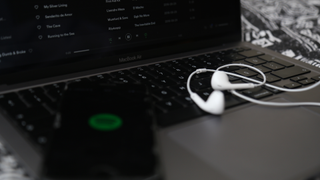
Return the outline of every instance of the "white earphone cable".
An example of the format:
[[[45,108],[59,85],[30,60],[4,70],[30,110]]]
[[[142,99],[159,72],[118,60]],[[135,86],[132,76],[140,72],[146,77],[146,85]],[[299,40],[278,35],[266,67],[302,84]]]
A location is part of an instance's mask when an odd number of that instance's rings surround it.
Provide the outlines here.
[[[230,92],[235,95],[241,98],[250,102],[255,103],[260,105],[271,106],[285,107],[286,106],[320,106],[320,102],[288,102],[289,103],[283,102],[273,102],[263,101],[257,100],[241,94],[239,93],[235,90],[231,90]]]
[[[227,72],[225,72],[226,74],[241,78],[257,83],[256,85],[255,83],[255,87],[261,86],[266,84],[266,77],[264,73],[260,70],[254,67],[248,65],[242,64],[226,64],[228,65],[220,66],[217,70],[202,68],[203,69],[198,69],[191,73],[188,78],[187,81],[187,89],[189,93],[189,94],[193,93],[190,87],[190,83],[193,76],[196,74],[207,72],[214,72],[219,70],[219,69],[231,66],[236,66],[247,67],[255,70],[261,74],[263,78],[263,80],[262,82],[249,78],[248,78],[244,76],[233,73]]]
[[[288,89],[276,86],[269,84],[266,83],[267,78],[263,72],[256,68],[248,65],[242,64],[226,64],[228,65],[221,66],[215,70],[202,68],[204,69],[198,69],[190,74],[187,81],[187,89],[190,95],[194,93],[191,89],[190,85],[191,79],[194,74],[197,74],[207,72],[213,72],[218,71],[221,69],[231,66],[237,66],[246,67],[250,69],[253,69],[261,74],[263,78],[263,81],[260,81],[247,77],[237,74],[228,72],[224,72],[228,75],[229,75],[241,78],[255,83],[258,83],[253,86],[256,87],[264,85],[281,91],[290,92],[301,92],[309,90],[316,87],[320,85],[320,81],[310,86],[302,88],[296,89]],[[257,100],[244,95],[239,93],[235,90],[233,89],[228,90],[233,94],[241,98],[250,102],[262,105],[271,106],[320,106],[320,102],[288,102],[290,103],[282,102],[269,102]]]

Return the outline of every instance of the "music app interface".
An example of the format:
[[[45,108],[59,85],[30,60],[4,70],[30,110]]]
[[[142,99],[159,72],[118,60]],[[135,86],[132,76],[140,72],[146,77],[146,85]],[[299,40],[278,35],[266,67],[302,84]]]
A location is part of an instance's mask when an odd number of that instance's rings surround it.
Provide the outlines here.
[[[63,0],[33,0],[29,1],[15,0],[6,0],[0,2],[0,63],[2,68],[10,67],[13,62],[23,65],[31,64],[97,53],[112,54],[116,50],[122,50],[125,52],[132,47],[146,46],[161,42],[174,42],[194,38],[215,32],[219,33],[224,31],[231,26],[235,26],[234,18],[230,17],[231,12],[234,11],[227,0],[216,5],[209,6],[206,0],[105,0],[85,1]],[[194,28],[190,32],[190,27]]]

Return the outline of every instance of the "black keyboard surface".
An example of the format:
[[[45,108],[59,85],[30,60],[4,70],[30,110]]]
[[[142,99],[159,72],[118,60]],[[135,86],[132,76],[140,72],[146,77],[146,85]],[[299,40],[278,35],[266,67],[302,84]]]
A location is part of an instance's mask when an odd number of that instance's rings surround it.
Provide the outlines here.
[[[251,49],[240,47],[238,48],[200,55],[177,60],[160,63],[129,69],[87,77],[70,81],[57,83],[0,95],[0,105],[4,113],[7,114],[18,127],[41,148],[48,144],[48,135],[52,130],[53,123],[57,109],[59,100],[66,84],[86,81],[103,82],[114,81],[123,83],[140,82],[148,85],[154,99],[155,108],[158,116],[158,124],[163,127],[169,126],[196,117],[206,114],[196,106],[189,96],[186,86],[186,82],[190,73],[199,68],[215,69],[222,65],[233,63],[248,64],[256,67],[266,74],[268,83],[276,83],[284,79],[290,79],[290,83],[283,85],[287,88],[296,88],[314,83],[320,79],[320,76],[309,78],[303,75],[310,73],[309,70]],[[210,80],[212,73],[204,73],[195,75],[191,82],[191,88],[206,100],[213,90],[210,85]],[[257,88],[241,91],[243,94],[256,99],[260,99],[280,93],[281,91],[266,87],[257,87]],[[258,80],[262,80],[261,75],[247,68],[232,67],[222,69]],[[246,103],[246,101],[234,96],[225,91],[226,109]],[[235,83],[244,81],[240,78],[230,76],[230,81]]]

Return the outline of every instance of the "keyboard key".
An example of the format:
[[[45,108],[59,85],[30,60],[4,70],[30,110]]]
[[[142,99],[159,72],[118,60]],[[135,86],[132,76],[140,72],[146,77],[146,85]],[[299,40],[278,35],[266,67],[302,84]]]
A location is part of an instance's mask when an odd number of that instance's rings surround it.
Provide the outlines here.
[[[273,62],[277,63],[286,67],[291,67],[295,65],[293,64],[288,62],[278,59],[274,59]]]
[[[46,147],[47,146],[49,142],[49,138],[53,131],[54,116],[50,116],[52,117],[47,117],[40,119],[37,120],[37,122],[26,122],[26,124],[21,124],[22,129],[26,132],[28,133],[28,134],[34,141],[36,143],[42,147]]]
[[[186,107],[195,103],[193,101],[189,95],[188,93],[188,95],[180,96],[175,98],[175,99]]]
[[[63,93],[64,90],[59,88],[55,89],[56,88],[53,88],[49,90],[48,89],[47,94],[56,101],[62,97]]]
[[[254,57],[263,55],[265,54],[259,51],[254,50],[250,50],[248,51],[239,52],[240,55],[247,57]]]
[[[182,68],[183,67],[176,67],[170,66],[172,67],[167,67],[163,69],[165,70],[171,74],[172,75],[179,74],[183,74],[181,73],[187,72],[187,70]]]
[[[202,90],[197,92],[197,93],[202,99],[206,101],[210,95],[213,91],[212,88],[207,88],[209,89]]]
[[[240,67],[238,66],[230,66],[226,67],[221,69],[221,70],[229,72],[232,72],[240,69]]]
[[[250,50],[250,48],[244,47],[238,47],[231,49],[236,52],[240,52],[243,51]]]
[[[184,69],[186,69],[186,73],[190,73],[196,70],[197,68],[197,66],[195,65],[182,63],[181,64],[180,66]]]
[[[234,72],[238,74],[239,74],[246,77],[249,77],[257,75],[258,73],[247,68],[243,69],[241,69]]]
[[[44,148],[47,147],[48,143],[49,145],[49,137],[51,136],[53,129],[51,130],[48,129],[46,132],[35,133],[31,133],[30,135],[33,140],[39,145]]]
[[[236,53],[231,53],[231,54],[224,56],[227,58],[231,60],[232,61],[236,61],[245,59],[245,57]]]
[[[149,65],[148,68],[152,70],[155,69],[157,69],[162,68],[166,66],[164,63],[157,63],[155,64]]]
[[[254,65],[258,65],[266,63],[266,61],[261,59],[257,57],[252,57],[254,58],[248,58],[244,60]]]
[[[134,72],[137,72],[138,71],[137,68],[133,68],[135,69],[130,69],[130,71],[128,70],[122,70],[110,73],[111,76],[115,78],[121,76],[121,77],[130,75],[131,74]]]
[[[211,77],[207,77],[209,78],[205,78],[197,80],[191,81],[190,85],[191,87],[191,89],[200,90],[207,89],[205,88],[210,88],[211,86]]]
[[[63,90],[65,87],[66,83],[62,82],[58,83],[55,83],[51,85],[48,85],[44,86],[44,89],[47,91],[54,89],[56,89]]]
[[[162,89],[153,89],[151,92],[152,95],[159,100],[167,99],[173,97],[173,96],[177,96],[177,94],[171,90],[166,88]]]
[[[296,82],[294,82],[284,85],[285,88],[294,89],[294,88],[298,88],[302,86],[301,84]]]
[[[167,78],[161,78],[157,79],[154,79],[150,81],[159,87],[165,87],[171,85],[176,84],[174,81]]]
[[[35,94],[25,94],[23,97],[26,101],[28,103],[31,105],[35,105],[48,102],[49,103],[53,101],[48,97],[48,96],[43,93],[37,93]]]
[[[291,67],[295,65],[291,63],[280,59],[269,55],[265,55],[258,57],[267,61],[272,61],[277,63],[286,67]]]
[[[45,105],[44,106],[51,110],[51,111],[56,112],[58,111],[59,105],[58,101],[54,101],[50,102],[45,102]]]
[[[259,99],[273,95],[274,94],[269,91],[261,87],[257,87],[255,88],[250,89],[243,91],[242,90],[242,94],[243,94],[250,97],[255,99]]]
[[[38,88],[32,88],[24,90],[19,91],[19,94],[24,95],[29,94],[27,95],[34,94],[43,93],[44,91],[44,89],[40,87],[36,87]]]
[[[175,60],[171,61],[169,61],[162,63],[166,65],[161,68],[166,68],[174,66],[179,65],[179,63],[180,59],[179,61]]]
[[[142,67],[132,68],[128,70],[130,71],[126,70],[121,70],[125,73],[122,75],[128,75],[132,73],[146,72],[147,71],[151,69],[147,66],[140,66]],[[118,70],[117,72],[119,72]]]
[[[263,72],[263,73],[267,73],[271,72],[271,69],[269,69],[265,67],[261,66],[263,65],[259,65],[254,67],[256,68]]]
[[[67,83],[76,83],[85,82],[89,82],[91,81],[87,78],[78,78],[80,79],[76,79],[68,81]]]
[[[164,78],[171,75],[170,73],[162,69],[158,69],[160,70],[147,71],[147,73],[151,75],[152,77],[157,78]]]
[[[275,76],[270,74],[265,74],[266,78],[266,82],[269,83],[273,83],[281,80],[281,78]],[[257,77],[262,81],[263,79],[262,75],[258,75]]]
[[[0,106],[8,112],[16,111],[18,110],[22,110],[27,108],[27,106],[19,97],[16,93],[7,93],[9,94],[0,95]]]
[[[185,84],[181,84],[183,85],[177,85],[169,87],[169,88],[179,95],[183,95],[188,94],[187,88]]]
[[[235,76],[229,75],[228,76],[230,82],[240,80],[240,78]]]
[[[200,59],[196,56],[191,56],[193,57],[183,58],[182,61],[188,63],[193,62],[195,62]]]
[[[269,62],[262,65],[262,66],[270,69],[274,71],[281,69],[282,69],[285,67],[283,66],[273,62]]]
[[[305,79],[297,82],[303,85],[307,85],[315,83],[315,80],[311,79]]]
[[[272,74],[277,76],[283,79],[285,79],[296,76],[308,73],[311,71],[309,70],[301,67],[295,66],[293,67],[292,67],[280,70],[273,72],[272,73]]]
[[[235,61],[234,63],[238,64],[242,64],[251,66],[253,64],[249,62],[244,60],[239,60],[241,61]],[[241,66],[240,68],[242,68]]]
[[[34,121],[21,121],[20,124],[21,127],[30,134],[37,134],[53,130],[54,116],[48,116],[46,117],[39,118],[32,120]]]
[[[245,79],[241,79],[241,81],[239,82],[240,81],[235,81],[235,83],[250,83],[258,84],[258,83]],[[261,82],[263,81],[256,76],[253,77],[250,77],[250,79],[256,80],[260,82]]]
[[[264,86],[262,87],[275,94],[277,94],[282,92],[284,92],[277,89],[272,88],[267,86]]]
[[[222,65],[229,64],[233,62],[232,59],[227,58],[227,55],[217,55],[213,57],[213,61],[217,63],[217,65]]]
[[[206,72],[204,73],[194,74],[194,77],[193,75],[192,80],[196,79],[211,78],[213,74],[212,72]]]
[[[215,69],[219,66],[219,62],[213,62],[206,60],[201,62],[203,68],[211,69]]]
[[[304,76],[298,76],[293,78],[292,78],[289,80],[296,82],[306,79],[308,78]]]
[[[177,66],[175,65],[179,66],[182,65],[184,61],[181,59],[177,60],[169,61],[171,62],[170,66]]]
[[[200,61],[205,60],[212,60],[216,55],[213,53],[209,53],[207,54],[202,55],[195,57],[199,60],[196,61],[202,60]]]
[[[131,77],[137,81],[142,82],[148,81],[152,79],[153,79],[155,78],[150,75],[144,72],[137,72],[137,73],[130,76]],[[123,76],[123,77],[120,78],[127,79],[129,81],[128,77]]]
[[[215,53],[222,55],[225,55],[230,53],[230,51],[226,50],[222,50]]]
[[[176,109],[183,108],[183,105],[175,100],[173,99],[165,99],[167,100],[160,101],[156,103],[156,107],[163,113],[167,113],[171,111]]]
[[[192,72],[194,70],[190,68],[185,65],[184,66],[181,62],[181,64],[178,64],[171,67],[175,69],[175,74],[182,74],[180,72],[184,73],[188,73],[188,74]]]
[[[186,67],[192,69],[192,71],[195,71],[196,69],[203,68],[203,65],[199,63],[195,62],[189,62],[184,64],[186,65],[184,66],[188,66]]]
[[[96,81],[103,82],[107,82],[110,78],[111,80],[112,76],[108,74],[99,74],[101,75],[97,75],[89,77],[90,80],[94,82],[98,82]]]
[[[124,76],[122,77],[118,76],[120,77],[115,77],[111,79],[110,78],[110,82],[123,83],[125,84],[130,83],[135,83],[136,81],[137,80],[129,77]],[[138,80],[138,81],[142,82],[144,80],[142,79]]]
[[[170,80],[171,79],[177,83],[186,83],[189,76],[189,74],[178,74],[170,76]]]
[[[147,86],[150,90],[155,89],[159,89],[162,87],[159,87],[156,85],[152,83],[149,82],[145,84],[147,85]]]
[[[310,78],[316,81],[319,81],[320,79],[320,75],[315,76],[312,77]]]
[[[50,112],[42,106],[35,106],[31,107],[19,110],[11,111],[8,112],[9,116],[11,117],[15,120],[19,122],[24,121],[30,122],[40,118],[48,117],[51,116]]]

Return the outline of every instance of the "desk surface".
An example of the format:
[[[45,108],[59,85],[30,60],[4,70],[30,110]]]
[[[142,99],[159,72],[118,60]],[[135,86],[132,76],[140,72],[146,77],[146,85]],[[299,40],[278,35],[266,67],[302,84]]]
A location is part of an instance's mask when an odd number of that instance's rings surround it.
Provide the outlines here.
[[[320,7],[320,0],[271,0],[267,1],[257,0],[241,0],[242,6],[242,20],[243,40],[275,51],[320,68],[320,17],[319,13]],[[12,155],[8,155],[0,142],[0,179],[21,180],[26,178],[24,175],[24,171],[15,160]]]

